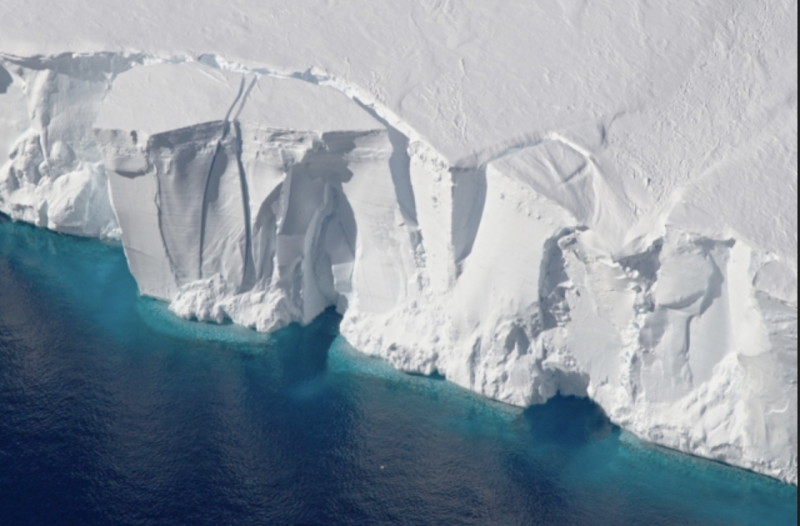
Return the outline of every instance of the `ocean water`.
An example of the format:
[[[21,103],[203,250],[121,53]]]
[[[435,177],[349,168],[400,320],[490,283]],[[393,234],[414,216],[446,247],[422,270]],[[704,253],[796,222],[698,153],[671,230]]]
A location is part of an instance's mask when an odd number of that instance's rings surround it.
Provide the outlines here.
[[[328,311],[307,327],[291,326],[269,337],[236,327],[193,323],[174,318],[161,303],[139,297],[120,247],[54,234],[0,218],[0,525],[206,525],[365,525],[369,524],[516,525],[780,525],[797,523],[797,489],[758,475],[646,445],[609,423],[597,406],[587,400],[564,397],[524,410],[490,402],[441,380],[403,374],[350,348],[337,334],[338,316]]]

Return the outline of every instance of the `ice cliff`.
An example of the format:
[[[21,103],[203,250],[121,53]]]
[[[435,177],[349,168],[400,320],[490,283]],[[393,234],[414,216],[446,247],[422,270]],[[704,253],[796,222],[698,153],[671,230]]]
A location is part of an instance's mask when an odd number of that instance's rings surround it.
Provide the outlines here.
[[[678,45],[678,15],[642,12],[637,35],[649,35],[641,61],[634,45],[626,68],[597,56],[540,55],[547,73],[530,86],[551,83],[571,67],[583,73],[546,94],[553,106],[520,95],[500,77],[487,76],[497,64],[478,65],[473,75],[464,59],[443,69],[444,85],[428,69],[390,82],[365,81],[342,66],[293,70],[214,54],[87,50],[82,53],[31,54],[24,37],[0,42],[13,52],[0,55],[0,177],[0,210],[18,219],[66,233],[120,239],[141,293],[168,301],[176,314],[201,320],[234,322],[268,332],[295,321],[306,323],[330,305],[342,312],[341,333],[357,348],[407,371],[438,374],[479,393],[517,406],[543,402],[558,392],[591,396],[615,422],[650,441],[797,483],[797,131],[796,49],[777,28],[780,12],[771,17],[742,9],[732,24],[696,23]],[[479,35],[445,5],[459,30],[441,37],[448,50],[467,44],[455,37]],[[576,2],[563,20],[591,35],[596,22]],[[598,36],[596,49],[621,50],[627,34],[621,29],[610,44]],[[717,13],[695,13],[697,20],[727,20],[724,3]],[[672,72],[655,84],[637,85],[636,75],[660,75]],[[781,37],[772,46],[753,39],[766,29]],[[485,96],[494,117],[468,108]],[[592,90],[574,91],[583,78],[594,80]],[[429,43],[428,52],[442,61],[446,54]],[[370,64],[361,49],[351,46],[352,56]],[[796,19],[796,6],[787,5],[782,16]],[[437,87],[421,95],[414,82]],[[523,74],[504,68],[511,83]],[[670,60],[656,69],[652,57]]]

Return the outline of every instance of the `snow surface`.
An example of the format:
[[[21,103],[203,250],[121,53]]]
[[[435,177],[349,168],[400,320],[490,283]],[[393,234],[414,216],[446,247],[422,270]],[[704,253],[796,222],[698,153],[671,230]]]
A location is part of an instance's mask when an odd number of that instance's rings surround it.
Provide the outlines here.
[[[18,219],[66,233],[121,239],[141,293],[165,299],[180,316],[238,323],[268,332],[293,321],[307,322],[331,304],[344,314],[341,331],[354,346],[408,371],[439,374],[476,392],[519,406],[543,401],[558,392],[589,395],[620,425],[653,442],[797,482],[797,4],[792,1],[675,3],[476,1],[427,0],[373,4],[330,1],[186,3],[98,1],[89,10],[80,4],[7,0],[0,5],[0,150],[0,210]]]

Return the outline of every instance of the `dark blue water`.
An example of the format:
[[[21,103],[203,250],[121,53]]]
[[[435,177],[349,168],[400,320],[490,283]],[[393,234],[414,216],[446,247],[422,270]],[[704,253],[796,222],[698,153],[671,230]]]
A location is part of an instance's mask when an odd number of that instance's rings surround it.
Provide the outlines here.
[[[120,248],[63,236],[6,221],[0,215],[0,525],[307,524],[450,524],[529,525],[796,524],[797,489],[763,477],[645,445],[609,424],[597,407],[586,400],[561,397],[525,411],[489,402],[442,381],[398,373],[381,362],[361,356],[337,336],[338,316],[327,312],[307,328],[292,326],[269,338],[232,326],[219,327],[176,320],[157,302],[139,298]]]

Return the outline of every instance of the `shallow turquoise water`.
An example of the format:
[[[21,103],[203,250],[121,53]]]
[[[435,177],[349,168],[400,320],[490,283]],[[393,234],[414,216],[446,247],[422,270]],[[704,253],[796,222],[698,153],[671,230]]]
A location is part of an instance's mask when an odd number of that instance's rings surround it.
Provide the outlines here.
[[[443,381],[399,373],[380,361],[359,354],[337,335],[338,316],[328,311],[306,329],[294,325],[270,337],[232,326],[214,326],[175,319],[161,303],[139,297],[120,248],[94,241],[61,236],[0,219],[0,524],[710,524],[797,524],[797,489],[754,474],[649,446],[610,425],[597,407],[587,400],[559,397],[544,405],[522,410],[488,401]]]

